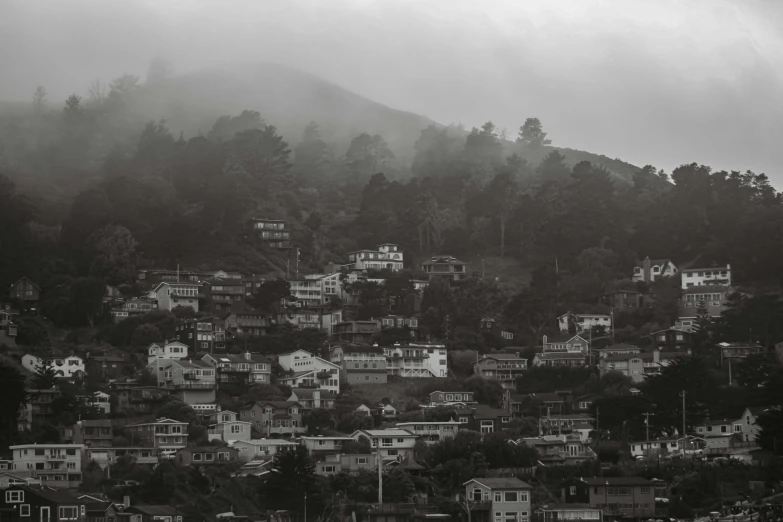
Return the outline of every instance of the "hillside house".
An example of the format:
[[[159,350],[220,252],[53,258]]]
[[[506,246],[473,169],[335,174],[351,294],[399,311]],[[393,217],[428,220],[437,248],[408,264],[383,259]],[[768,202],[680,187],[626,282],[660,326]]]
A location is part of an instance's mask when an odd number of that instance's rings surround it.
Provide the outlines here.
[[[132,458],[136,464],[149,465],[154,465],[158,464],[161,454],[161,448],[141,446],[131,447],[119,447],[115,446],[101,447],[96,447],[85,448],[85,460],[89,462],[91,460],[95,461],[102,469],[106,469],[108,465],[116,463],[118,459],[127,458]]]
[[[635,383],[639,383],[647,376],[660,373],[662,367],[666,366],[673,360],[684,355],[678,352],[668,353],[655,350],[651,353],[625,354],[616,354],[608,355],[599,359],[599,371],[601,378],[607,373],[613,371],[617,371],[630,378]]]
[[[381,458],[383,463],[394,461],[399,462],[413,458],[414,447],[418,436],[407,430],[395,428],[387,428],[389,429],[356,430],[350,437],[356,440],[365,439],[370,443],[370,447],[374,450],[380,447]]]
[[[212,278],[204,281],[202,286],[207,308],[219,315],[227,313],[231,310],[233,304],[244,301],[246,291],[244,282],[240,279],[234,278]]]
[[[583,334],[588,333],[592,330],[597,329],[601,329],[605,332],[611,332],[613,328],[613,316],[609,314],[573,314],[568,312],[558,317],[558,325],[561,333],[566,334],[570,331],[572,325],[576,328],[576,333]]]
[[[178,306],[190,307],[197,313],[199,310],[199,298],[203,296],[202,284],[198,283],[185,283],[161,282],[152,290],[152,294],[157,301],[157,307],[161,310],[172,310]]]
[[[203,447],[189,447],[178,450],[176,454],[176,460],[180,465],[189,466],[198,466],[222,464],[238,459],[238,451],[233,448],[225,446],[205,446]]]
[[[320,436],[309,436],[301,437],[300,442],[307,450],[310,455],[314,458],[319,458],[327,455],[336,454],[340,454],[344,445],[351,442],[355,442],[356,438],[347,435],[327,436],[318,435]]]
[[[727,361],[743,359],[751,355],[758,355],[764,353],[765,349],[764,347],[757,343],[743,342],[737,342],[733,343],[721,342],[715,347],[720,351],[721,364]]]
[[[65,489],[58,489],[54,486],[44,485],[12,485],[0,495],[0,512],[5,520],[16,522],[24,521],[29,522],[87,522],[87,507],[88,501],[77,498],[76,495]]]
[[[37,310],[38,303],[40,299],[41,288],[31,280],[26,277],[23,277],[11,285],[9,293],[11,299],[14,299],[20,301],[25,310],[33,311]]]
[[[45,486],[61,488],[77,488],[81,483],[84,445],[80,444],[32,444],[9,446],[12,458],[12,473],[23,478],[37,478]]]
[[[56,389],[28,389],[28,402],[24,404],[18,420],[18,429],[21,431],[27,431],[45,424],[51,424],[53,419],[57,413],[54,409],[54,403],[55,399],[61,396],[61,392]]]
[[[206,362],[196,360],[174,359],[170,360],[158,359],[146,367],[157,379],[159,387],[172,390],[172,394],[177,396],[184,402],[188,404],[202,404],[215,402],[216,386],[216,370]]]
[[[419,421],[415,422],[405,422],[397,423],[396,427],[411,432],[416,435],[427,444],[436,444],[442,441],[455,438],[461,425],[459,421],[444,421],[434,422]]]
[[[129,505],[123,511],[124,517],[118,517],[119,519],[130,517],[131,522],[183,522],[183,514],[177,507],[166,505]]]
[[[398,329],[406,329],[410,330],[411,337],[415,339],[418,328],[418,319],[394,315],[389,315],[381,318],[380,321],[380,325],[381,329],[393,328]]]
[[[147,364],[149,365],[159,359],[168,360],[175,360],[187,358],[189,353],[189,346],[183,343],[176,341],[165,341],[167,342],[153,343],[147,348]]]
[[[574,478],[565,482],[561,490],[561,500],[567,504],[586,504],[593,508],[603,509],[605,517],[644,519],[655,517],[655,490],[653,481],[639,477],[590,477],[588,478]]]
[[[429,405],[432,407],[445,406],[457,404],[472,405],[477,403],[474,398],[474,392],[461,390],[463,391],[434,391],[429,394]]]
[[[240,417],[242,421],[250,422],[255,430],[263,434],[267,439],[273,435],[290,437],[305,433],[307,429],[302,422],[303,408],[299,403],[292,401],[259,401],[240,410]]]
[[[686,289],[701,286],[719,286],[730,287],[732,283],[731,274],[731,269],[729,263],[725,266],[708,268],[690,268],[681,270],[682,280],[682,289]]]
[[[176,450],[187,446],[188,434],[188,423],[178,421],[166,418],[160,418],[156,420],[148,422],[142,422],[126,425],[125,430],[130,436],[132,445],[140,444],[165,450]]]
[[[571,434],[579,436],[580,440],[587,442],[590,440],[590,433],[595,429],[594,424],[595,419],[591,416],[583,413],[563,414],[553,414],[549,413],[539,418],[539,430],[542,435],[554,435]]]
[[[348,345],[335,345],[331,350],[331,362],[338,365],[342,368],[342,374],[349,384],[372,383],[383,384],[387,382],[387,362],[384,350],[376,345],[364,345],[350,344]]]
[[[681,448],[678,439],[666,439],[663,438],[654,440],[634,442],[630,443],[630,452],[633,457],[638,458],[651,458],[664,457],[674,455],[682,455],[683,448]]]
[[[710,285],[702,285],[687,288],[682,291],[682,295],[679,301],[679,315],[681,319],[687,317],[695,319],[699,314],[700,309],[704,309],[708,317],[717,317],[728,308],[728,298],[734,290],[730,286]]]
[[[597,458],[596,454],[590,446],[588,441],[583,439],[577,434],[551,434],[541,436],[522,439],[516,443],[521,443],[536,450],[538,454],[538,461],[546,466],[551,465],[578,465],[586,461],[593,460]]]
[[[525,374],[527,367],[527,360],[516,354],[500,353],[493,353],[481,357],[473,366],[474,374],[486,379],[498,381],[505,389],[515,389],[517,379]]]
[[[54,372],[55,376],[66,379],[81,378],[86,374],[86,370],[84,360],[80,357],[74,354],[66,356],[59,356],[55,355],[47,360],[48,366]],[[44,359],[31,354],[27,354],[22,357],[21,363],[23,367],[32,373],[36,373],[38,369],[44,364]]]
[[[341,341],[353,344],[371,344],[376,333],[380,331],[381,329],[378,321],[372,320],[357,321],[345,321],[335,324],[333,327],[332,339],[335,341]]]
[[[429,282],[436,278],[443,278],[453,282],[464,280],[468,278],[468,265],[452,256],[434,256],[427,260],[422,262],[420,266],[421,270],[427,274]]]
[[[410,343],[402,345],[398,343],[392,346],[383,348],[387,361],[387,367],[389,375],[396,375],[402,377],[448,377],[448,359],[445,344],[433,343]]]
[[[317,306],[323,303],[324,299],[322,289],[321,282],[316,279],[300,278],[302,279],[287,279],[290,286],[290,293],[296,300],[296,306]]]
[[[543,353],[555,352],[579,353],[585,355],[589,352],[589,341],[585,339],[580,335],[570,335],[554,336],[550,337],[544,334],[542,341]]]
[[[658,350],[670,352],[675,352],[690,353],[692,345],[692,341],[693,333],[676,327],[672,327],[667,329],[657,331],[650,334],[653,347]]]
[[[377,250],[361,250],[349,253],[347,266],[349,269],[365,271],[370,270],[384,270],[399,271],[403,269],[403,253],[396,244],[382,244],[377,246]]]
[[[238,419],[238,414],[228,410],[212,412],[205,417],[208,424],[207,434],[208,440],[220,440],[228,443],[232,441],[251,439],[251,423],[247,421],[242,421]]]
[[[534,367],[539,367],[543,366],[550,367],[584,367],[587,363],[587,356],[579,352],[541,352],[535,354],[532,363]]]
[[[72,432],[71,441],[75,444],[83,445],[86,447],[104,447],[111,446],[114,438],[111,420],[107,419],[97,420],[80,420],[71,427]]]
[[[271,248],[280,249],[286,249],[290,248],[290,233],[286,226],[286,222],[282,220],[261,218],[253,218],[251,224],[252,228],[256,235],[256,238],[267,245]]]
[[[119,348],[111,348],[96,352],[87,352],[85,356],[85,370],[87,374],[101,381],[113,380],[119,378],[129,370],[133,368],[133,362],[135,358],[132,354]]]
[[[201,360],[216,369],[219,386],[263,383],[271,385],[271,371],[272,361],[260,354],[246,352],[242,354],[206,354]]]
[[[117,386],[112,393],[116,398],[118,411],[135,414],[149,414],[154,412],[170,395],[170,390],[153,386]]]
[[[298,402],[305,410],[318,408],[327,409],[334,409],[336,401],[336,394],[328,390],[312,388],[292,388],[288,401]]]
[[[657,259],[651,260],[648,256],[642,261],[637,263],[633,270],[633,282],[653,283],[656,279],[663,277],[673,277],[678,273],[678,269],[670,259]]]
[[[175,337],[176,341],[189,347],[189,353],[194,353],[206,351],[210,353],[216,352],[225,353],[227,349],[228,336],[226,332],[224,321],[218,319],[214,317],[204,317],[200,318],[188,319],[179,321],[175,327]]]
[[[243,306],[235,306],[228,314],[224,316],[224,325],[227,332],[234,336],[239,336],[258,337],[265,334],[271,325],[268,319],[259,311]]]
[[[238,451],[238,459],[242,462],[249,462],[255,460],[265,460],[272,459],[279,452],[296,448],[299,444],[296,442],[283,439],[251,439],[247,440],[240,440],[233,442],[232,447]]]
[[[18,325],[15,321],[15,319],[18,315],[18,311],[13,309],[8,304],[0,303],[0,345],[4,344],[10,347],[15,347],[16,345],[15,339],[18,334]]]
[[[135,297],[125,300],[119,299],[112,302],[110,313],[112,315],[114,322],[119,322],[125,319],[142,315],[153,311],[157,309],[157,302],[147,298],[141,297]]]
[[[562,504],[550,503],[537,508],[533,515],[533,522],[545,522],[578,521],[603,522],[603,510],[596,508],[592,508],[586,504]]]
[[[321,388],[340,394],[340,366],[312,354],[303,350],[296,351],[278,355],[278,362],[282,370],[286,372],[279,377],[277,382],[295,388],[314,387]]]
[[[605,347],[596,349],[595,352],[599,361],[609,356],[620,355],[631,355],[640,354],[642,350],[637,346],[624,343],[618,343]]]
[[[465,498],[469,504],[471,512],[471,520],[477,522],[521,522],[530,520],[532,509],[532,486],[516,478],[473,478],[463,484],[465,488]]]
[[[493,408],[486,405],[479,404],[472,407],[460,408],[456,409],[456,417],[463,429],[474,431],[484,434],[503,431],[511,421],[512,413],[508,410]]]
[[[377,458],[375,454],[326,454],[323,460],[316,462],[316,474],[323,476],[330,476],[342,473],[346,473],[351,475],[355,475],[363,471],[369,471],[377,469],[376,462]]]
[[[638,289],[635,284],[630,281],[622,281],[610,285],[605,292],[601,295],[601,299],[604,304],[616,310],[633,310],[641,308],[645,305],[645,294]]]
[[[744,418],[738,419],[708,420],[694,425],[697,436],[703,438],[707,449],[727,449],[734,446],[736,442],[744,441],[745,437],[745,427]]]
[[[299,329],[306,328],[312,328],[323,332],[330,336],[334,335],[336,325],[343,322],[343,312],[341,309],[335,311],[328,306],[320,305],[304,305],[299,308],[289,308],[279,313],[277,317],[279,324],[290,324]]]

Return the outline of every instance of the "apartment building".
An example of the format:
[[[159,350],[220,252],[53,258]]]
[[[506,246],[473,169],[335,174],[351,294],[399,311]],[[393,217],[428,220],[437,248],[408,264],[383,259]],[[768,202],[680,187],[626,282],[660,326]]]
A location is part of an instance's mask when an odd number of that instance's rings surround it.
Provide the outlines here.
[[[209,440],[220,440],[226,442],[251,439],[251,423],[248,421],[242,421],[238,419],[238,414],[228,410],[212,412],[205,417],[208,423],[207,435]]]
[[[227,349],[228,336],[226,330],[224,321],[220,320],[215,317],[204,317],[179,321],[175,328],[175,339],[180,343],[187,345],[193,354],[206,351],[210,353],[216,352],[225,353]]]
[[[366,383],[387,383],[387,360],[383,349],[375,345],[365,345],[349,344],[347,345],[337,345],[331,348],[331,362],[340,366],[344,377],[349,384]]]
[[[593,508],[602,509],[605,517],[620,518],[646,519],[655,516],[655,499],[654,482],[640,477],[591,477],[589,478],[576,478],[566,482],[561,490],[561,499],[568,504],[586,504]]]
[[[273,435],[290,437],[305,433],[307,429],[302,423],[303,408],[299,403],[291,401],[260,401],[240,410],[240,420],[252,423],[252,427],[267,438],[271,438]]]
[[[335,324],[333,328],[332,340],[355,344],[371,344],[376,334],[381,329],[378,321],[371,320],[353,321],[346,321]]]
[[[188,423],[178,421],[166,418],[160,418],[154,421],[129,424],[125,428],[131,439],[131,445],[141,444],[147,446],[158,448],[162,450],[176,450],[187,446],[188,434]]]
[[[465,494],[471,513],[471,520],[478,522],[529,522],[531,517],[532,491],[532,486],[516,478],[481,478],[472,478],[464,484]]]
[[[300,279],[289,279],[290,289],[291,296],[295,297],[298,306],[318,306],[324,302],[321,280],[315,279],[302,278]]]
[[[282,370],[288,372],[278,377],[278,382],[285,384],[293,388],[314,387],[328,390],[336,394],[340,394],[340,366],[303,350],[278,355],[278,362]]]
[[[12,458],[12,473],[20,477],[40,479],[43,485],[56,488],[76,488],[82,483],[82,468],[84,445],[80,444],[27,444],[23,445],[10,446]]]
[[[170,390],[184,402],[188,404],[203,404],[215,402],[216,386],[216,369],[204,361],[179,359],[168,360],[162,359],[157,359],[147,366],[147,370],[157,378],[158,386]]]
[[[282,220],[259,218],[253,218],[251,225],[258,239],[266,244],[271,248],[282,249],[290,248],[290,233],[286,226],[286,222]]]
[[[387,361],[388,374],[403,377],[448,377],[448,363],[447,350],[444,344],[426,343],[414,343],[402,344],[397,343],[392,346],[383,348]]]
[[[361,250],[349,253],[347,266],[349,269],[365,271],[368,270],[384,270],[399,271],[403,269],[403,253],[396,244],[382,244],[377,246],[377,250]]]
[[[201,360],[217,370],[217,380],[220,385],[265,383],[271,384],[271,360],[259,354],[247,352],[243,354],[207,354]]]
[[[161,282],[153,289],[151,293],[157,301],[157,308],[163,310],[171,310],[178,306],[190,307],[197,312],[199,311],[199,298],[203,296],[201,283],[183,283]]]
[[[442,441],[455,438],[461,425],[459,421],[450,421],[428,422],[423,421],[421,422],[407,422],[397,423],[396,427],[411,432],[416,435],[427,444],[436,444]]]
[[[481,357],[477,362],[473,364],[474,374],[489,380],[493,380],[497,381],[506,389],[515,389],[517,379],[523,375],[527,370],[527,359],[522,358],[518,354],[500,353],[493,353]]]
[[[235,442],[232,447],[238,451],[238,459],[242,462],[248,462],[254,460],[265,460],[272,459],[279,452],[296,448],[299,444],[296,442],[283,439],[251,439],[247,440],[239,440]]]
[[[147,360],[148,365],[159,359],[170,360],[187,358],[189,353],[189,346],[183,343],[176,341],[165,341],[167,342],[153,343],[148,347],[147,352],[148,355]]]
[[[683,289],[700,286],[710,285],[725,286],[731,286],[732,282],[731,275],[731,269],[729,264],[724,266],[708,268],[688,268],[681,271],[682,278],[681,283]]]
[[[291,388],[291,394],[287,400],[299,403],[305,410],[318,408],[329,409],[334,409],[336,401],[336,393],[324,389],[308,388]]]
[[[356,430],[350,437],[356,440],[363,439],[368,441],[374,450],[380,446],[380,452],[383,463],[394,461],[401,462],[413,458],[414,448],[418,436],[407,430],[396,428],[390,428],[388,429],[366,430]]]
[[[239,306],[235,306],[224,318],[224,324],[225,328],[231,335],[239,337],[245,336],[252,337],[258,337],[265,334],[271,325],[269,321],[262,312],[245,307]]]
[[[111,446],[114,435],[111,420],[106,419],[104,420],[80,420],[70,428],[72,432],[71,438],[72,442],[87,447],[102,447]]]

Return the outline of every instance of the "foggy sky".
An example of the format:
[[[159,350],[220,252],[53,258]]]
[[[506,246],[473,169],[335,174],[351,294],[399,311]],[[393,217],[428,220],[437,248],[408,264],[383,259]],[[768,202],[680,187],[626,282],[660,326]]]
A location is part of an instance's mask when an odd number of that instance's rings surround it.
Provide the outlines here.
[[[97,77],[109,80],[125,72],[144,76],[151,57],[162,54],[181,73],[220,65],[272,61],[300,68],[391,107],[423,114],[441,123],[461,123],[470,128],[490,119],[513,135],[526,117],[540,117],[555,145],[585,150],[643,165],[649,163],[667,170],[694,161],[720,169],[748,169],[769,174],[779,189],[783,182],[783,2],[757,0],[273,0],[0,0],[0,99],[28,100],[37,83],[47,86],[52,100],[63,99],[72,91],[86,93],[89,82]]]

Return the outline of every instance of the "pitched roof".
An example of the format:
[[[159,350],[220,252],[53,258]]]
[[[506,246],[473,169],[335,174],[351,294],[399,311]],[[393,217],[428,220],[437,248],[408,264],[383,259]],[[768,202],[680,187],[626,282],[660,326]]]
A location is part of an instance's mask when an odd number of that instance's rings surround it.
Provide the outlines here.
[[[305,375],[310,374],[315,372],[316,370],[312,369],[314,370],[308,370],[296,372],[292,373],[294,374],[286,375],[280,375],[277,380],[285,380],[296,379]]]
[[[505,410],[491,407],[486,405],[478,404],[472,410],[472,415],[478,419],[491,419],[503,417],[510,417],[511,413]]]
[[[322,399],[328,399],[330,398],[334,399],[335,395],[332,391],[324,389],[308,388],[292,388],[291,392],[296,395],[299,399],[313,399],[315,391],[319,391],[322,393],[320,395]]]
[[[722,266],[707,267],[697,268],[690,268],[682,269],[681,272],[705,271],[726,271],[730,270],[729,266],[726,265]]]
[[[489,359],[502,360],[511,360],[522,359],[519,355],[511,353],[494,352],[496,353],[485,354],[487,355],[482,356],[481,360]]]
[[[550,360],[585,359],[586,355],[580,352],[541,352],[543,353],[538,353],[534,356],[541,360]]]
[[[270,405],[277,408],[286,408],[295,405],[299,405],[299,403],[295,401],[268,400],[264,401],[257,401],[253,404],[256,405],[263,406]]]
[[[58,504],[87,504],[84,500],[79,499],[68,490],[62,489],[57,489],[46,486],[19,486],[24,490],[33,493]]]
[[[729,286],[723,285],[701,285],[686,288],[682,291],[683,295],[699,294],[712,293],[718,293],[727,294],[732,292],[733,288]]]
[[[462,484],[466,485],[474,481],[491,489],[532,489],[532,486],[516,478],[485,478],[474,478]]]
[[[271,363],[270,359],[260,354],[254,353],[250,353],[250,358],[248,359],[245,354],[219,354],[211,355],[211,357],[220,363],[245,363],[249,362],[266,363]]]
[[[572,340],[577,338],[586,343],[589,342],[578,334],[574,335],[568,334],[567,335],[545,336],[546,338],[545,344],[566,343]]]
[[[635,358],[639,358],[645,361],[650,361],[654,359],[653,353],[647,352],[646,353],[628,354],[610,354],[601,360],[610,361],[623,361]],[[659,352],[659,356],[661,360],[669,360],[684,356],[685,354],[677,352]]]
[[[376,346],[370,345],[348,344],[350,345],[337,346],[334,348],[341,348],[344,353],[372,353],[383,354],[383,348]]]
[[[373,437],[390,437],[401,436],[406,437],[410,436],[419,437],[409,431],[404,429],[394,428],[387,429],[380,429],[360,430]]]
[[[607,352],[624,350],[628,350],[632,349],[641,351],[641,348],[637,346],[625,343],[617,343],[603,348],[598,348],[594,351],[601,352]]]
[[[13,287],[14,287],[24,280],[28,281],[30,284],[40,291],[40,287],[34,282],[30,279],[25,276],[15,282],[12,286]]]
[[[166,505],[149,505],[145,506],[141,505],[133,505],[126,509],[132,511],[134,510],[146,515],[155,516],[175,516],[179,513],[176,508]]]
[[[588,477],[581,480],[591,486],[603,486],[607,485],[612,486],[653,485],[653,481],[640,477]]]

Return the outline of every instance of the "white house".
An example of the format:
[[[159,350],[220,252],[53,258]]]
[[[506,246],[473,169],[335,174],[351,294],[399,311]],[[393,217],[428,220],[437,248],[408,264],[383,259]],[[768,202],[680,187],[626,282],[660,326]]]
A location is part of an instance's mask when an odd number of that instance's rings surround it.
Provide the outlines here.
[[[637,263],[633,270],[633,281],[650,283],[661,277],[672,277],[678,273],[678,269],[670,259],[659,259],[651,260],[648,256],[642,261]]]
[[[363,270],[371,269],[378,270],[386,269],[394,271],[399,271],[403,269],[403,252],[399,250],[398,245],[394,244],[382,244],[377,246],[377,250],[361,250],[354,252],[348,253],[349,261],[348,265],[350,269]]]
[[[681,272],[682,277],[681,284],[682,289],[685,289],[697,286],[710,285],[731,286],[731,271],[730,266],[728,263],[726,266],[707,268],[693,268],[683,269]]]
[[[238,459],[242,462],[247,462],[255,460],[261,460],[272,459],[274,455],[283,450],[298,447],[297,443],[290,440],[282,439],[264,439],[238,440],[229,445],[238,451]]]
[[[311,456],[318,456],[319,454],[330,453],[340,453],[344,444],[356,441],[356,437],[352,436],[308,436],[300,438],[301,444],[305,446]]]
[[[573,314],[568,312],[558,317],[558,325],[561,332],[566,334],[569,330],[569,318],[572,318],[576,326],[577,333],[587,333],[594,327],[603,327],[606,332],[612,331],[613,325],[613,320],[612,315],[606,314]]]
[[[12,466],[12,473],[23,478],[35,478],[40,480],[43,485],[55,488],[76,488],[82,483],[82,468],[85,446],[81,444],[49,444],[45,443],[10,446],[13,461]]]
[[[448,359],[445,344],[425,343],[411,343],[404,345],[397,343],[393,346],[383,348],[386,357],[388,374],[403,377],[448,377]]]
[[[278,355],[278,363],[283,370],[290,373],[281,375],[276,381],[295,388],[316,386],[338,394],[340,393],[340,366],[312,354],[303,350]]]
[[[634,442],[630,444],[630,449],[631,455],[635,458],[639,457],[662,456],[679,453],[681,449],[679,444],[679,440],[675,439],[659,439],[657,440]]]
[[[70,378],[80,378],[86,373],[84,361],[80,356],[73,355],[62,357],[52,357],[49,361],[49,366],[54,372],[57,377]],[[32,373],[36,373],[43,363],[42,359],[31,354],[27,354],[22,357],[22,366]]]
[[[90,395],[85,397],[85,403],[89,406],[97,408],[101,410],[103,414],[109,415],[111,411],[110,400],[110,395],[104,392],[98,391]]]
[[[201,290],[201,284],[197,283],[185,283],[161,282],[153,289],[151,293],[157,301],[157,308],[163,310],[171,310],[178,306],[190,307],[197,312],[199,311],[199,294]]]
[[[419,436],[405,429],[393,428],[388,429],[368,430],[356,430],[350,437],[356,440],[363,438],[370,442],[370,446],[375,450],[380,443],[380,451],[383,462],[396,461],[401,462],[408,459],[413,458],[414,446]]]
[[[208,430],[208,440],[221,440],[226,442],[233,441],[245,441],[251,439],[251,423],[238,420],[238,414],[228,410],[213,412],[206,417],[209,423]]]
[[[161,343],[153,343],[147,348],[148,356],[148,365],[158,359],[175,360],[183,359],[188,357],[188,346],[177,341],[168,341]]]

